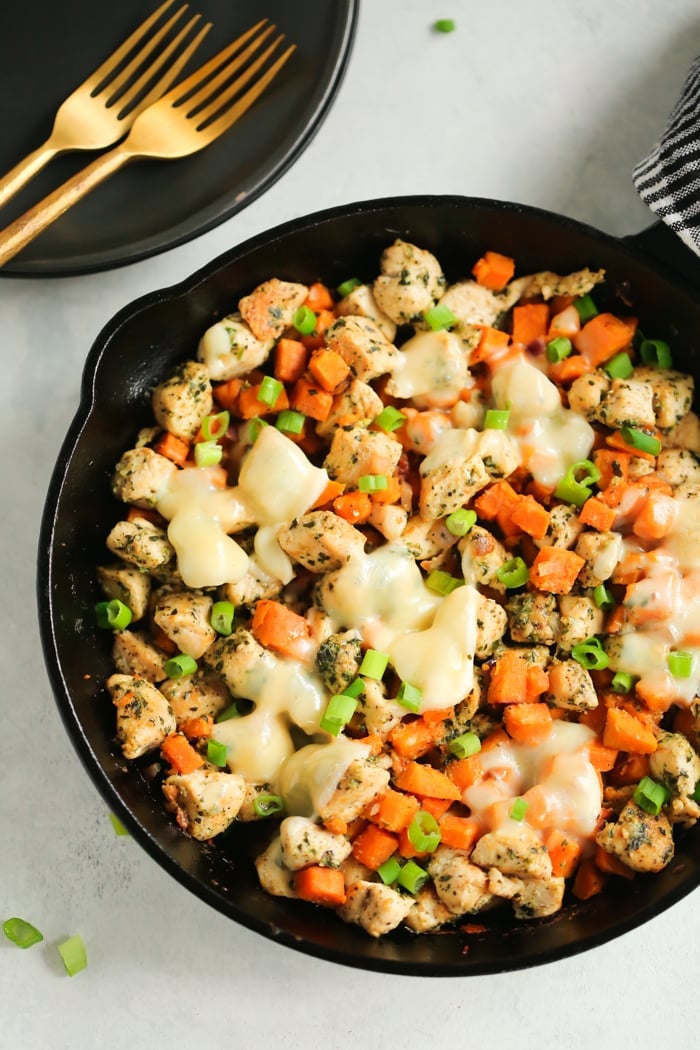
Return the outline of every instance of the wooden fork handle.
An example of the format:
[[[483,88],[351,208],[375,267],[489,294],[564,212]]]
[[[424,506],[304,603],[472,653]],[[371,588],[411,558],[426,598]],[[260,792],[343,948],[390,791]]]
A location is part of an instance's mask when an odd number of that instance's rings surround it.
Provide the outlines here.
[[[59,151],[51,146],[49,140],[43,145],[30,153],[4,176],[0,180],[0,208],[4,205],[50,161]]]
[[[117,147],[99,157],[71,178],[0,232],[0,266],[4,265],[44,230],[105,179],[132,158],[133,154]]]

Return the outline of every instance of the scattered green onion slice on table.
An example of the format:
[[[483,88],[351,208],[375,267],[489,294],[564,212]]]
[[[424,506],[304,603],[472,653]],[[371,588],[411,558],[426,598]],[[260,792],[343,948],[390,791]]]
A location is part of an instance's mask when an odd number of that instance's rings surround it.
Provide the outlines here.
[[[278,795],[270,793],[260,793],[253,799],[253,809],[256,815],[261,818],[272,816],[282,811],[284,807],[283,799]]]
[[[375,425],[387,432],[392,432],[400,428],[406,420],[406,416],[393,406],[387,405],[376,417],[374,420]]]
[[[116,631],[124,630],[131,622],[133,617],[130,608],[118,599],[111,599],[113,600],[100,602],[95,605],[95,610],[97,623],[100,628],[109,629]]]
[[[509,409],[488,409],[484,415],[483,429],[487,430],[491,429],[496,430],[505,430],[508,425],[510,414]]]
[[[573,345],[570,339],[564,336],[559,336],[548,342],[546,346],[546,356],[549,362],[557,363],[563,360],[571,354],[573,350]]]
[[[613,379],[619,379],[623,380],[629,377],[633,372],[634,367],[630,358],[626,352],[622,351],[614,356],[603,366],[603,370]]]
[[[612,691],[619,693],[626,694],[630,693],[634,685],[635,680],[632,674],[625,672],[618,672],[614,674],[611,683]]]
[[[110,812],[109,814],[109,818],[115,833],[118,836],[129,836],[130,833],[116,815]]]
[[[653,815],[658,815],[669,797],[669,793],[665,786],[653,780],[652,778],[646,776],[641,779],[634,792],[633,796],[633,800],[640,808]]]
[[[449,743],[448,748],[451,754],[460,759],[470,757],[481,750],[481,741],[477,734],[472,731],[468,731],[452,739]]]
[[[205,440],[216,440],[222,436],[227,432],[230,422],[230,414],[226,409],[216,414],[212,414],[205,416],[201,423],[201,427]]]
[[[644,363],[656,368],[663,369],[671,369],[673,365],[672,357],[669,344],[662,340],[643,339],[640,345],[640,355]]]
[[[358,673],[365,677],[377,680],[381,680],[387,667],[389,660],[388,655],[377,650],[369,648],[364,654]]]
[[[391,885],[397,881],[402,870],[400,862],[394,854],[377,869],[377,873],[385,885]]]
[[[177,679],[194,673],[197,669],[197,663],[195,659],[188,655],[181,653],[166,661],[164,665],[164,669],[167,676],[172,679]]]
[[[210,616],[210,625],[219,635],[226,636],[232,634],[235,612],[235,607],[230,601],[222,600],[213,604]]]
[[[591,460],[580,460],[570,466],[563,477],[557,485],[554,493],[557,498],[581,507],[591,495],[590,487],[600,479],[600,471]]]
[[[215,739],[211,738],[207,742],[207,760],[213,765],[222,768],[226,766],[227,762],[228,746],[224,743]]]
[[[358,480],[358,491],[365,493],[369,493],[386,490],[388,486],[388,480],[386,474],[370,474],[362,475]]]
[[[353,277],[346,280],[337,286],[337,292],[340,297],[343,298],[350,294],[356,287],[360,286],[362,282],[357,277]]]
[[[593,637],[585,641],[574,646],[571,650],[571,657],[587,670],[600,670],[605,669],[608,665],[609,659],[598,638]]]
[[[296,310],[292,320],[292,324],[301,335],[310,335],[315,329],[317,319],[317,315],[307,306],[303,305]]]
[[[609,589],[603,584],[598,584],[593,590],[593,598],[597,607],[605,611],[612,609],[615,603],[613,596]]]
[[[18,947],[24,949],[28,948],[44,939],[42,933],[34,926],[21,918],[13,917],[4,921],[3,926],[4,936]]]
[[[456,536],[461,537],[465,536],[472,528],[477,520],[477,515],[474,510],[465,508],[460,508],[447,516],[445,520],[445,525],[449,532]]]
[[[424,810],[419,810],[412,819],[407,830],[408,837],[415,850],[421,853],[433,853],[441,841],[441,835],[438,823],[432,814]]]
[[[397,692],[396,699],[402,706],[415,713],[419,711],[422,698],[422,690],[418,687],[407,682],[402,681]]]
[[[672,675],[677,678],[688,678],[692,674],[693,666],[693,654],[684,650],[677,650],[669,653],[667,657],[667,666]]]
[[[338,735],[340,731],[352,718],[358,705],[357,699],[343,694],[335,694],[330,700],[320,721],[320,728],[334,736]]]
[[[529,570],[524,560],[521,557],[517,556],[508,560],[497,570],[496,577],[508,589],[514,589],[525,585],[529,578]]]
[[[57,946],[67,972],[71,976],[73,976],[87,967],[87,955],[84,943],[80,935],[76,934]]]
[[[451,19],[438,19],[433,23],[433,27],[436,32],[445,33],[452,33],[456,28],[455,20]]]
[[[656,436],[638,428],[623,426],[620,431],[623,441],[629,446],[639,451],[647,453],[653,456],[658,455],[661,449],[661,442]]]
[[[257,396],[257,400],[269,407],[274,407],[284,388],[282,382],[271,376],[266,375],[262,378]]]
[[[429,876],[425,870],[413,860],[408,860],[403,866],[397,880],[398,884],[414,895],[418,893],[428,880]]]
[[[294,410],[284,410],[279,413],[276,422],[276,428],[281,431],[294,434],[301,434],[303,430],[306,417],[304,414]]]
[[[423,317],[426,322],[433,331],[437,331],[449,329],[457,323],[457,318],[447,306],[442,304],[439,304],[424,310]]]
[[[524,819],[528,806],[528,804],[524,798],[517,798],[514,800],[509,814],[512,819],[519,822]]]
[[[579,315],[581,323],[584,324],[598,314],[598,309],[593,299],[588,293],[575,300],[574,305]]]
[[[198,467],[209,467],[217,465],[221,461],[223,454],[223,450],[221,445],[217,441],[209,441],[197,442],[194,446],[194,456],[195,462]]]
[[[426,585],[432,590],[444,596],[446,596],[458,587],[462,586],[464,581],[442,570],[435,569],[431,571],[426,579]]]

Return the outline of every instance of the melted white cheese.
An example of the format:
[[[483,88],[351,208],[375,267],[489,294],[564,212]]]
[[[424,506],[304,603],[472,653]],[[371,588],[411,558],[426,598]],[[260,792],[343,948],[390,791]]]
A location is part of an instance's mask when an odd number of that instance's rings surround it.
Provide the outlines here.
[[[281,768],[278,783],[278,789],[285,803],[286,812],[291,815],[314,817],[326,805],[349,766],[355,759],[367,757],[371,751],[367,746],[340,736],[328,743],[307,745],[286,760]]]
[[[272,525],[287,522],[305,512],[318,498],[328,482],[328,476],[325,470],[312,465],[302,450],[272,425],[262,429],[252,448],[243,461],[238,480],[238,486],[245,501],[251,508],[259,525]]]
[[[464,388],[471,385],[467,363],[467,356],[464,351],[461,339],[455,334],[445,330],[421,332],[410,339],[401,347],[396,367],[387,383],[387,393],[392,396],[407,399],[430,394],[432,404],[451,404],[457,399]]]

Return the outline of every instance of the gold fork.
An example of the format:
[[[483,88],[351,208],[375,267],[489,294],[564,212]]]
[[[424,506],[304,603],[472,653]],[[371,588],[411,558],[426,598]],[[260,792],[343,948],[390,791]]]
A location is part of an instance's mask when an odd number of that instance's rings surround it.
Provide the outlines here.
[[[107,177],[131,160],[143,158],[173,159],[193,154],[212,142],[232,126],[262,94],[295,49],[292,44],[268,66],[245,92],[240,93],[267,63],[284,38],[282,33],[257,57],[251,58],[276,27],[263,19],[181,83],[139,115],[126,139],[83,169],[0,233],[0,266],[11,259],[34,238]],[[242,73],[232,82],[231,77],[242,69]]]
[[[181,52],[171,65],[166,65],[192,31],[200,16],[195,14],[154,61],[144,64],[181,19],[189,5],[184,3],[169,19],[122,68],[122,64],[175,0],[166,0],[117,50],[62,103],[56,114],[52,131],[46,142],[27,156],[0,180],[0,208],[57,154],[69,150],[100,149],[113,144],[124,136],[139,114],[168,90],[212,25],[208,22]],[[161,70],[159,78],[142,98],[137,97]]]

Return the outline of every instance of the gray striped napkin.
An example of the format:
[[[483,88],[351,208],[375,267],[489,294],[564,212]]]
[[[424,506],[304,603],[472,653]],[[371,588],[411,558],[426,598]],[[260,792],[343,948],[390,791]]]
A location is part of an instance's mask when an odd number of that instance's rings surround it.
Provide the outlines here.
[[[658,143],[651,151],[633,170],[633,182],[641,198],[679,237],[691,250],[700,255],[700,57],[691,66],[680,97],[669,117],[666,127]]]

